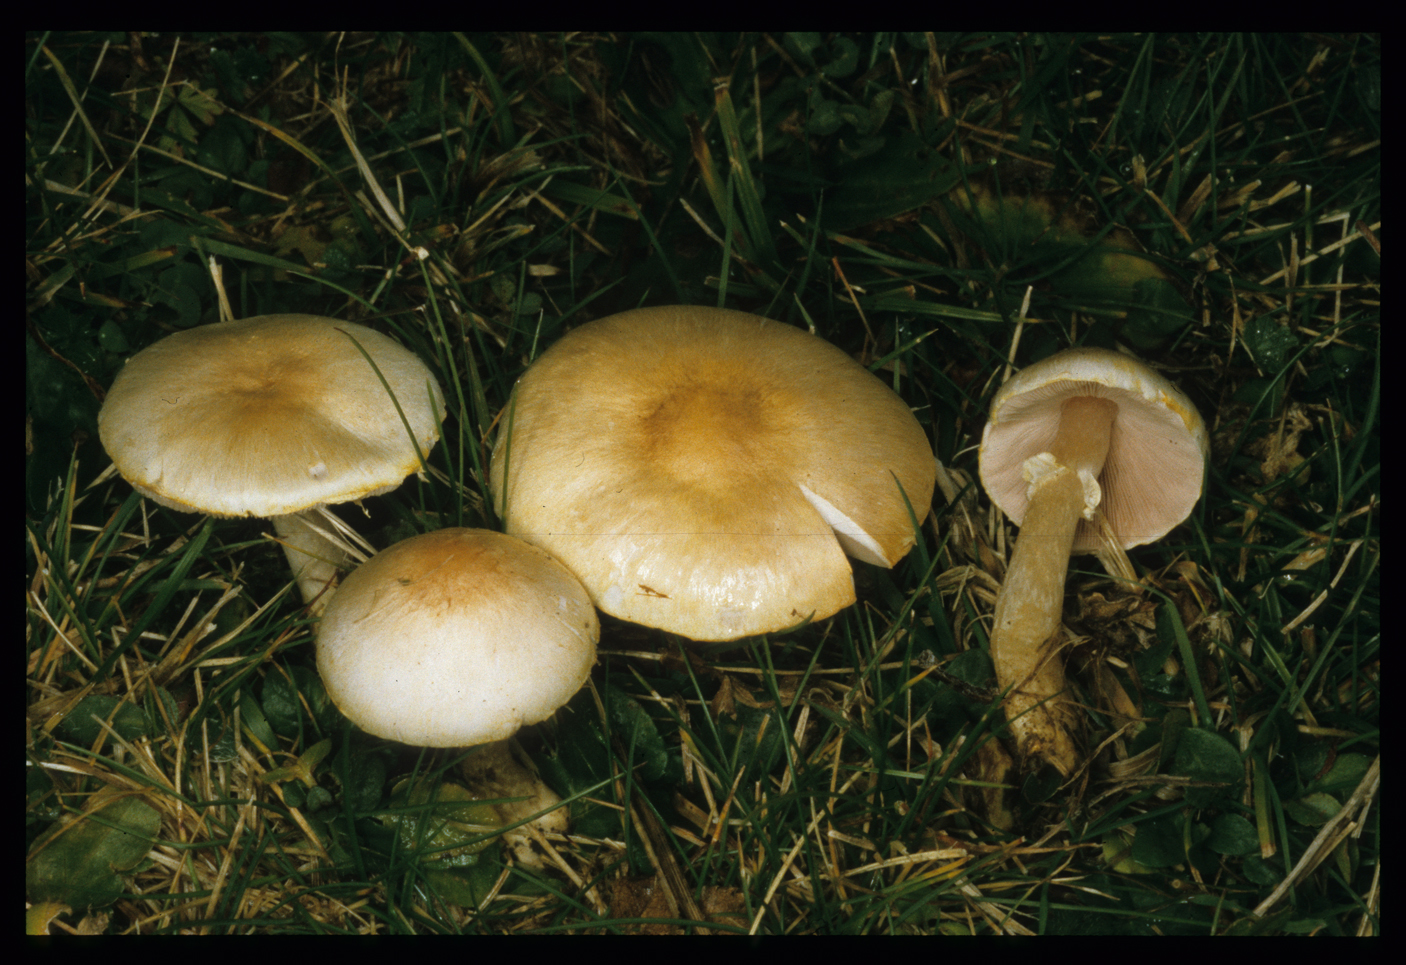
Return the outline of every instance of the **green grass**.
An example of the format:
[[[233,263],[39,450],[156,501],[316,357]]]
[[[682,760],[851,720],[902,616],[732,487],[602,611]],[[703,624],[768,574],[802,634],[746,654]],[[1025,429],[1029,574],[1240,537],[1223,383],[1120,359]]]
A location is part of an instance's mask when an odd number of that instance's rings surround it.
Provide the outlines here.
[[[205,35],[41,34],[26,41],[27,430],[26,441],[27,846],[30,901],[68,904],[48,929],[128,932],[753,931],[764,933],[1378,933],[1379,761],[1380,38],[1360,35]],[[200,519],[148,504],[111,472],[95,431],[101,396],[126,358],[168,333],[218,319],[214,259],[236,316],[300,310],[361,321],[392,334],[438,372],[451,412],[425,478],[345,513],[378,547],[440,526],[497,526],[486,490],[486,457],[514,379],[570,326],[642,304],[722,304],[808,327],[862,359],[913,407],[947,473],[918,546],[893,572],[855,564],[860,604],[821,623],[719,653],[607,618],[590,688],[522,741],[550,784],[572,800],[574,827],[536,870],[483,843],[436,790],[458,759],[367,738],[331,708],[313,667],[313,626],[261,521]],[[1142,589],[1114,584],[1091,559],[1074,561],[1066,604],[1073,684],[1087,711],[1087,765],[1068,786],[1009,770],[985,645],[995,594],[1014,533],[972,481],[986,405],[1011,364],[1020,366],[1072,343],[1125,347],[1159,367],[1196,401],[1214,437],[1206,497],[1186,525],[1132,556]]]

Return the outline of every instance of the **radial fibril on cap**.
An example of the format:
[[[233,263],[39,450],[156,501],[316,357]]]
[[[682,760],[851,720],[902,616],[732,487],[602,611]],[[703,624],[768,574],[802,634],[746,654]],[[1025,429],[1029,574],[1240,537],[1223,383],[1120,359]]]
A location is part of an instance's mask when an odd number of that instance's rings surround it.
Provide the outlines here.
[[[726,640],[785,628],[811,617],[827,617],[855,600],[846,551],[889,567],[909,552],[915,535],[903,493],[920,523],[928,511],[936,472],[926,438],[904,401],[837,347],[791,326],[740,312],[694,307],[666,307],[625,312],[579,327],[550,348],[523,376],[503,417],[491,467],[491,491],[508,530],[548,549],[578,575],[600,609],[620,617],[701,640]]]
[[[270,315],[199,327],[167,337],[134,356],[117,376],[99,416],[100,435],[120,474],[144,495],[172,508],[223,516],[277,517],[320,505],[350,501],[389,490],[420,468],[420,459],[387,392],[349,335],[367,351],[400,403],[422,452],[427,454],[437,440],[445,403],[436,381],[417,357],[389,338],[366,327],[311,315]]]

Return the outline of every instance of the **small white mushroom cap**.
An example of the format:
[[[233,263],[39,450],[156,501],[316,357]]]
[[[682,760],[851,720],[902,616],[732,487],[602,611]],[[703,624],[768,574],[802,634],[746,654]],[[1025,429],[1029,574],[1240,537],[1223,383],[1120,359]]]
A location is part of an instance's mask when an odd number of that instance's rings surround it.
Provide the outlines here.
[[[225,516],[278,517],[321,505],[347,502],[393,489],[422,464],[385,387],[351,338],[373,359],[401,406],[422,452],[428,454],[437,440],[445,409],[442,393],[433,375],[413,353],[373,329],[324,317],[294,314],[261,316],[198,327],[169,336],[132,357],[115,380],[99,415],[100,436],[119,473],[144,495],[169,508]]]
[[[936,466],[926,436],[903,400],[840,349],[802,330],[754,315],[719,309],[677,306],[626,311],[576,328],[544,353],[521,379],[502,421],[491,464],[491,490],[507,530],[549,550],[579,577],[597,606],[614,616],[700,640],[719,641],[780,630],[811,617],[825,618],[855,601],[847,554],[891,567],[913,547],[914,529],[903,493],[919,523],[928,515]]]
[[[585,591],[567,569],[541,549],[504,534],[475,529],[446,529],[404,540],[379,553],[347,577],[326,609],[317,638],[317,666],[330,696],[341,712],[369,734],[420,746],[460,747],[508,739],[521,727],[547,718],[581,689],[594,663],[600,625]]]
[[[1029,474],[1039,469],[1039,457],[1050,450],[1059,429],[1062,405],[1070,398],[1085,396],[1108,399],[1118,405],[1106,462],[1097,482],[1102,491],[1100,508],[1124,549],[1158,540],[1187,517],[1202,493],[1208,444],[1206,428],[1193,403],[1183,393],[1150,367],[1117,352],[1092,347],[1066,350],[1022,370],[1003,384],[994,398],[980,449],[980,476],[988,495],[1019,526],[1028,505]],[[1074,552],[1094,552],[1099,544],[1097,530],[1089,519],[1082,519],[1075,536]]]

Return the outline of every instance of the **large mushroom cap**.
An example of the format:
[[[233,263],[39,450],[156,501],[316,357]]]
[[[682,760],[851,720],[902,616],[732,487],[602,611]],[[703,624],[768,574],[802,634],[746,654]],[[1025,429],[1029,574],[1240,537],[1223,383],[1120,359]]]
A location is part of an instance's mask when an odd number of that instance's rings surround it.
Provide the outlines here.
[[[700,640],[730,640],[833,614],[856,599],[847,553],[887,567],[906,555],[916,537],[903,493],[920,523],[927,516],[936,470],[925,435],[905,403],[877,378],[833,345],[790,326],[738,311],[672,306],[625,312],[577,328],[542,355],[521,379],[502,421],[491,465],[491,490],[508,531],[546,548],[578,576],[598,607],[618,617]]]
[[[1189,515],[1202,491],[1208,442],[1205,426],[1193,403],[1166,379],[1140,362],[1116,352],[1092,347],[1066,350],[1022,370],[1003,384],[994,398],[980,450],[980,473],[985,490],[1010,519],[1020,525],[1029,502],[1024,461],[1050,449],[1058,432],[1062,406],[1070,398],[1085,396],[1108,399],[1117,404],[1108,453],[1099,482],[1103,491],[1100,507],[1124,549],[1158,540]],[[1080,520],[1073,551],[1092,552],[1098,548],[1098,534],[1092,521]]]
[[[318,634],[317,663],[327,691],[341,712],[368,733],[420,746],[468,746],[507,739],[522,726],[545,719],[581,688],[594,662],[600,624],[578,580],[545,551],[509,536],[484,530],[448,529],[404,540],[379,553],[347,577],[326,610]]]
[[[352,339],[373,359],[401,406],[423,453],[434,447],[445,412],[443,397],[435,378],[413,353],[373,329],[328,318],[294,314],[261,316],[195,328],[165,338],[130,358],[112,386],[99,416],[100,437],[120,473],[142,494],[174,509],[226,516],[277,517],[320,505],[350,501],[389,490],[420,468],[419,457],[385,388]]]

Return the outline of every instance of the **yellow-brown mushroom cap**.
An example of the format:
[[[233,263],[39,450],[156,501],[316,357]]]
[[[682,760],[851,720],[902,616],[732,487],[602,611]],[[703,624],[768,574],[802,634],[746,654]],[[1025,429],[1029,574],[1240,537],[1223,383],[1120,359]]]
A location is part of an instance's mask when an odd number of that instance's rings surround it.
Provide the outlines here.
[[[600,624],[584,590],[568,570],[543,550],[507,535],[484,530],[447,529],[407,539],[380,552],[346,578],[327,607],[318,633],[317,664],[328,693],[341,712],[368,733],[419,746],[468,746],[507,739],[522,726],[545,719],[580,689],[594,664]]]
[[[277,517],[317,506],[355,500],[392,489],[420,467],[420,459],[387,391],[352,339],[373,359],[401,406],[422,452],[428,454],[437,440],[445,411],[442,393],[432,374],[414,354],[384,335],[366,327],[312,315],[268,315],[198,327],[169,336],[132,357],[118,375],[99,414],[100,436],[119,473],[144,495],[170,508],[226,516]]]
[[[831,615],[856,599],[846,553],[890,567],[911,549],[915,536],[904,493],[919,523],[928,515],[936,469],[925,435],[907,405],[875,376],[833,345],[791,326],[741,312],[695,307],[666,307],[625,312],[579,327],[542,355],[521,379],[502,421],[491,464],[491,492],[508,531],[548,549],[579,577],[597,606],[612,615],[700,640],[731,640]]]

